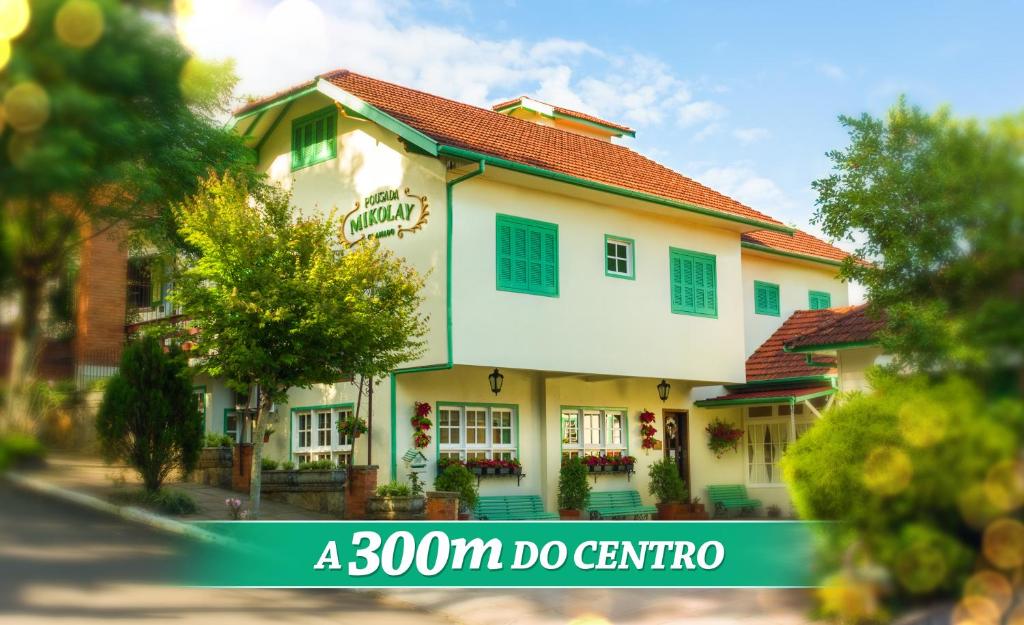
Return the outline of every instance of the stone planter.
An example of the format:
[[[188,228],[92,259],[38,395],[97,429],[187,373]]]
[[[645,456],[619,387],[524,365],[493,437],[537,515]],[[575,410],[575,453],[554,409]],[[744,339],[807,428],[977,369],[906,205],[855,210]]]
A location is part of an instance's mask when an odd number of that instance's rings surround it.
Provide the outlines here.
[[[345,488],[347,473],[343,470],[305,471],[266,470],[261,472],[261,494],[267,499],[342,518],[345,512]]]
[[[368,519],[385,520],[416,520],[424,518],[425,501],[422,496],[389,496],[383,497],[373,496],[366,499],[366,515]]]
[[[658,511],[657,516],[658,520],[681,520],[687,512],[686,507],[690,505],[679,502],[669,502],[667,503],[657,503],[656,506]]]
[[[232,459],[233,455],[231,447],[204,447],[200,452],[196,467],[198,469],[229,468],[232,466]]]
[[[426,502],[425,507],[427,520],[456,520],[458,517],[458,512],[459,504],[458,493],[445,491],[426,492]]]
[[[561,520],[581,520],[582,516],[581,510],[575,509],[559,509],[559,516]]]

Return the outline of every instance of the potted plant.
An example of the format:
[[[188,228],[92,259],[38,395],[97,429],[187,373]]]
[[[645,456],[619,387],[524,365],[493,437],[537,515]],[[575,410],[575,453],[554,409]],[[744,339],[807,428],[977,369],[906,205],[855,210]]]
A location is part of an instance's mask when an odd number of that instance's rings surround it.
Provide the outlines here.
[[[636,461],[636,457],[629,455],[624,455],[626,456],[621,456],[619,460],[623,470],[628,473],[633,473]]]
[[[563,461],[560,471],[558,491],[558,504],[560,518],[564,520],[579,520],[587,503],[591,489],[587,481],[587,475],[588,469],[580,458],[574,457]]]
[[[353,439],[358,438],[361,434],[366,433],[368,428],[366,420],[355,415],[351,415],[343,419],[339,419],[337,423],[337,430],[342,437],[349,437]]]
[[[478,498],[478,493],[476,477],[461,463],[452,462],[447,464],[443,471],[435,478],[434,487],[436,491],[454,492],[459,494],[459,520],[468,519],[472,510],[475,506]]]
[[[705,506],[702,502],[700,497],[695,497],[691,499],[691,506],[692,510],[695,514],[699,515],[703,518],[706,518],[706,511]]]
[[[424,499],[422,495],[413,492],[409,485],[395,481],[380,485],[376,490],[376,496],[367,498],[366,509],[368,517],[373,519],[402,520],[421,518],[424,513]]]
[[[657,499],[658,519],[663,520],[672,520],[681,518],[685,511],[683,506],[688,498],[685,485],[678,473],[678,468],[674,462],[668,459],[664,459],[651,465],[649,472],[650,479],[649,486],[649,492]]]
[[[269,443],[271,435],[275,432],[275,426],[273,423],[269,423],[265,431],[263,439],[263,443]]]
[[[733,425],[717,418],[706,426],[705,430],[709,436],[708,443],[708,447],[719,459],[727,451],[736,451],[744,433],[742,429],[734,427]]]

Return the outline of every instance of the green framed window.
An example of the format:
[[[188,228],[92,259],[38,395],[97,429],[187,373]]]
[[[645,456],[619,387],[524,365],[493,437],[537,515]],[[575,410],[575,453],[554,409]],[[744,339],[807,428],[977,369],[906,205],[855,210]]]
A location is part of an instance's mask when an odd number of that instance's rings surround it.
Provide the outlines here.
[[[563,456],[619,456],[628,454],[628,428],[625,408],[561,406],[561,449]]]
[[[291,166],[293,171],[335,158],[337,153],[337,133],[336,128],[337,112],[333,105],[297,118],[292,123]]]
[[[352,453],[352,441],[351,437],[341,435],[337,430],[338,422],[350,418],[354,411],[354,406],[349,403],[328,405],[296,407],[291,409],[292,431],[290,444],[291,452],[299,463],[320,460],[329,460],[340,466],[347,464]]]
[[[756,314],[776,316],[780,316],[780,308],[779,285],[760,281],[754,281],[754,305]]]
[[[557,297],[559,292],[558,243],[558,228],[556,224],[498,214],[496,220],[496,284],[498,290]]]
[[[482,460],[486,459],[503,460],[512,460],[518,457],[518,405],[448,402],[437,402],[437,450],[439,459]]]
[[[717,292],[716,259],[713,255],[674,248],[670,248],[670,287],[671,307],[672,313],[709,317],[717,317]]]
[[[826,309],[831,307],[831,298],[830,293],[826,292],[810,290],[809,293],[809,309],[812,310]]]
[[[605,235],[605,276],[627,279],[635,279],[635,265],[634,261],[635,247],[634,239],[609,235]]]

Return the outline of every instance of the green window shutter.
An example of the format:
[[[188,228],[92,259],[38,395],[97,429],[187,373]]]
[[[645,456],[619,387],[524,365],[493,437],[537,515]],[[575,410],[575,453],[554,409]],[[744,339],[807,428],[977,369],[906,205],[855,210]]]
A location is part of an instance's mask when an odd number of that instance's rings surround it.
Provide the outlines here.
[[[755,314],[779,316],[780,311],[779,287],[777,284],[755,281],[754,286]]]
[[[558,296],[558,250],[557,225],[548,223],[502,215],[498,215],[496,221],[496,283],[499,290],[554,296]]]
[[[335,158],[337,151],[337,128],[336,123],[337,113],[333,105],[295,119],[292,123],[292,139],[291,158],[292,170],[298,169]]]
[[[813,291],[809,291],[809,308],[812,310],[826,309],[831,307],[831,297],[829,292]]]
[[[670,295],[672,312],[700,316],[717,317],[717,291],[716,260],[714,256],[697,252],[674,249],[670,250]]]

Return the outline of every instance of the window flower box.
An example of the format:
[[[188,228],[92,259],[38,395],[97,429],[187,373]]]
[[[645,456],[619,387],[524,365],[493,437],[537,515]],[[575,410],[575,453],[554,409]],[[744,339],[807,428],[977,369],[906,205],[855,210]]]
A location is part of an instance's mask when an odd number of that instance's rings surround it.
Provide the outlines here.
[[[485,477],[516,477],[519,481],[525,475],[522,470],[522,466],[518,460],[493,460],[489,459],[464,461],[452,459],[444,459],[438,462],[438,472],[443,472],[445,468],[451,464],[461,464],[471,471],[479,479]]]

